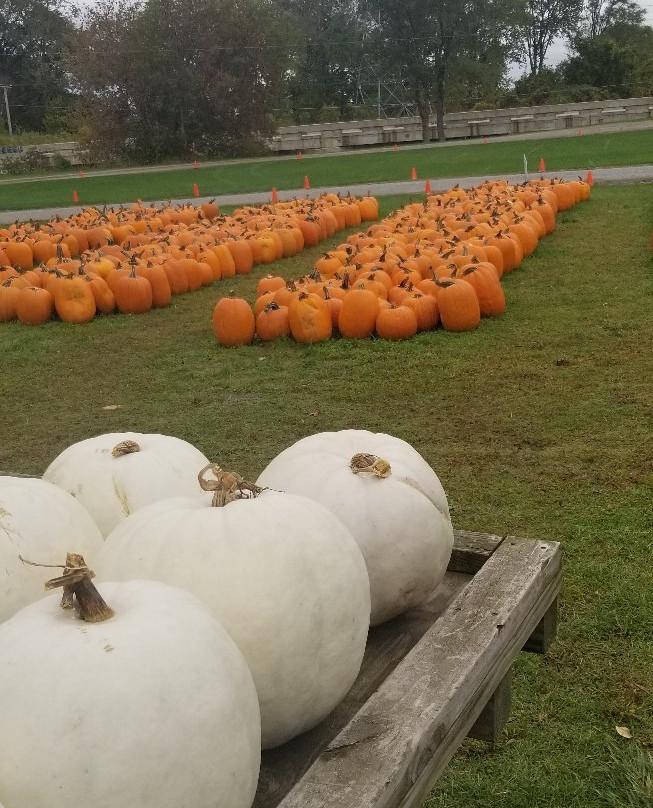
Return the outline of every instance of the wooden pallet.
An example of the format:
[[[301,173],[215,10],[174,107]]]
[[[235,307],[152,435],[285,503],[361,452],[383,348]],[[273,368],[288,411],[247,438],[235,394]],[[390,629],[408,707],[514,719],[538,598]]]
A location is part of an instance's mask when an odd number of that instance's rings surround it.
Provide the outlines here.
[[[511,665],[521,650],[544,653],[555,636],[557,598],[561,581],[561,552],[558,544],[456,530],[454,549],[446,578],[424,606],[372,630],[360,675],[344,701],[319,726],[277,749],[264,752],[255,808],[418,808],[466,736],[495,742],[507,719],[510,703]]]

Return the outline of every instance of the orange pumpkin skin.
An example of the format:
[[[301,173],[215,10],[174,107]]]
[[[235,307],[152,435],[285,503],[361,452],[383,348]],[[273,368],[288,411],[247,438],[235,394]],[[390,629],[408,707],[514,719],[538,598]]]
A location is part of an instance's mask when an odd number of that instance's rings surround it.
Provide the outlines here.
[[[54,292],[54,304],[56,312],[62,321],[77,324],[88,322],[96,315],[96,305],[94,296],[86,281],[81,276],[69,279],[65,279],[56,285]]]
[[[481,316],[500,316],[505,310],[506,304],[504,292],[500,282],[493,271],[482,269],[482,264],[477,267],[472,266],[464,270],[462,276],[464,280],[473,286],[478,298]]]
[[[290,334],[289,317],[288,308],[273,302],[269,302],[258,314],[256,318],[256,331],[257,335],[261,340],[268,341],[279,338],[286,337]]]
[[[0,287],[0,322],[8,322],[17,318],[16,303],[20,288],[12,284],[8,279]]]
[[[378,336],[384,339],[391,340],[398,340],[407,339],[414,336],[417,332],[418,326],[417,318],[414,311],[405,305],[387,304],[389,305],[380,307],[376,321],[376,331]]]
[[[477,295],[473,288],[467,281],[455,278],[440,283],[440,292],[437,299],[441,322],[445,330],[457,332],[476,329],[480,322],[480,308]]]
[[[439,313],[437,299],[431,295],[419,293],[413,293],[404,298],[402,305],[411,309],[415,313],[417,324],[417,332],[426,331],[434,329],[437,325],[439,320]]]
[[[367,338],[374,332],[379,308],[379,298],[373,293],[365,289],[356,289],[349,292],[344,299],[338,322],[338,328],[342,336],[346,338]]]
[[[172,295],[186,293],[189,287],[187,275],[177,259],[171,259],[162,264],[162,267],[167,276]]]
[[[249,244],[245,239],[237,240],[227,241],[226,246],[230,253],[234,262],[236,274],[247,274],[251,272],[253,267],[253,256]]]
[[[112,313],[116,309],[115,297],[106,282],[102,277],[94,277],[92,278],[87,276],[85,280],[88,285],[95,300],[96,308],[99,313],[105,314]]]
[[[152,307],[152,288],[149,282],[146,278],[137,276],[135,272],[135,267],[132,267],[131,273],[127,276],[119,277],[112,290],[114,294],[118,310],[123,313],[130,314],[141,314],[149,311]]]
[[[46,290],[40,287],[26,287],[20,290],[16,303],[16,311],[18,320],[23,324],[34,325],[39,325],[44,323],[51,319],[53,308],[53,299],[51,294]]]
[[[286,283],[285,279],[279,276],[266,275],[257,282],[256,296],[259,297],[267,293],[276,291],[285,287]]]
[[[33,265],[33,254],[31,246],[25,242],[9,241],[4,248],[7,255],[12,266],[16,268],[28,269],[32,269]]]
[[[137,270],[137,274],[147,279],[151,285],[152,291],[152,308],[159,308],[169,306],[172,294],[168,277],[164,269],[159,265],[146,265],[141,267]]]
[[[326,340],[331,337],[333,327],[331,313],[326,301],[313,294],[301,293],[296,299],[292,300],[288,308],[288,313],[290,332],[296,341],[304,343],[312,343]]]
[[[222,298],[217,302],[213,312],[213,329],[218,343],[224,347],[235,347],[250,344],[254,336],[256,323],[253,311],[246,300],[240,298],[236,298],[232,292],[230,296]]]

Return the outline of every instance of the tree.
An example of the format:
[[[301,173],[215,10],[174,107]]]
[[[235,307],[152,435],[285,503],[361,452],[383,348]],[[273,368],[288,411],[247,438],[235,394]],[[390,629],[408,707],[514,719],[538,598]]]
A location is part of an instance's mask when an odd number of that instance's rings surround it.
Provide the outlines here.
[[[71,30],[71,25],[64,15],[58,0],[3,0],[0,16],[0,84],[11,86],[10,93],[12,122],[17,129],[40,131],[47,120],[48,109],[58,104],[65,104],[69,97],[64,66],[64,53],[66,40]]]
[[[537,75],[545,66],[546,54],[554,40],[560,36],[571,36],[576,29],[581,12],[583,0],[525,0],[525,22],[520,28],[520,38],[523,43],[531,75]]]
[[[579,34],[590,39],[601,35],[606,29],[616,25],[625,25],[643,26],[645,18],[645,10],[632,0],[586,0],[583,11]]]
[[[462,63],[480,62],[491,49],[502,53],[505,66],[507,19],[515,7],[511,0],[442,0],[436,3],[431,0],[405,0],[399,3],[394,0],[368,0],[367,7],[377,25],[376,47],[380,56],[390,68],[399,69],[412,93],[421,120],[424,143],[430,141],[430,120],[431,102],[435,104],[437,134],[438,140],[444,140],[444,115],[447,85]]]
[[[318,120],[324,108],[336,106],[340,120],[349,118],[356,95],[358,76],[362,59],[365,30],[363,19],[359,14],[357,0],[278,0],[281,7],[294,17],[297,27],[301,33],[301,43],[298,48],[295,61],[288,77],[288,93],[294,117],[297,122]]]
[[[560,65],[560,70],[566,82],[570,85],[589,85],[604,89],[608,96],[617,97],[647,95],[653,92],[653,27],[629,24],[624,22],[615,22],[596,36],[577,36],[573,42],[573,54]]]
[[[280,98],[283,76],[288,67],[293,25],[279,7],[268,0],[242,0],[237,4],[224,0],[148,0],[141,6],[133,6],[125,0],[117,6],[110,2],[90,10],[80,33],[74,70],[87,103],[95,142],[104,144],[109,155],[125,151],[141,159],[151,160],[193,154],[235,154],[253,151],[274,128],[270,112]]]

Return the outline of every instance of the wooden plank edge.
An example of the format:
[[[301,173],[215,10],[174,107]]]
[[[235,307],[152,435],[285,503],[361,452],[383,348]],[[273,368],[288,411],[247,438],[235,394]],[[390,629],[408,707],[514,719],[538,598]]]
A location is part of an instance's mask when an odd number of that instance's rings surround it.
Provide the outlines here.
[[[428,792],[478,717],[510,667],[516,655],[559,591],[561,576],[560,550],[558,544],[528,541],[511,541],[474,579],[417,647],[411,652],[316,761],[307,773],[280,804],[280,808],[414,808]],[[437,640],[438,632],[450,639],[463,656],[469,648],[466,636],[464,601],[474,597],[474,589],[484,608],[494,601],[497,610],[486,613],[482,621],[475,623],[479,647],[462,681],[458,678],[445,683],[446,693],[431,694],[432,676],[420,655],[427,657],[441,648]],[[419,710],[402,718],[403,726],[393,724],[386,714],[387,706],[395,701],[396,692],[404,692],[417,699]],[[519,581],[511,581],[501,557],[519,559],[520,548],[526,549],[528,563],[523,560]],[[511,610],[502,614],[501,609],[519,591],[519,596]]]
[[[533,616],[542,615],[559,594],[562,578],[562,569],[549,584],[529,614],[523,622],[521,630],[515,634],[514,638],[506,649],[503,656],[488,673],[476,695],[476,709],[471,710],[467,716],[462,715],[451,726],[444,740],[448,741],[443,754],[432,757],[401,802],[396,804],[396,808],[419,808],[468,734],[484,707],[478,705],[485,705],[502,681],[521,649],[533,623]]]
[[[481,568],[503,542],[506,537],[483,533],[463,530],[454,530],[454,542],[450,561],[448,567],[449,571],[475,574]]]

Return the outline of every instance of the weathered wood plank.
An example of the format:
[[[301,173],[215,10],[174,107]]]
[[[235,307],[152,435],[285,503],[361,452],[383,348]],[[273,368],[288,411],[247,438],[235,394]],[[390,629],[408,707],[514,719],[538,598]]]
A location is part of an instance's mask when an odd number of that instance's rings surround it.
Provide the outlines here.
[[[525,644],[522,650],[530,652],[542,654],[546,653],[557,635],[558,613],[558,599],[556,598],[546,612]]]
[[[263,753],[257,793],[253,808],[274,808],[309,768],[312,763],[349,721],[429,629],[471,579],[470,575],[448,572],[443,582],[425,604],[389,622],[371,629],[361,670],[355,683],[345,698],[327,718],[312,730],[292,740],[277,749],[267,750]]]
[[[448,569],[452,571],[474,574],[481,568],[501,544],[505,537],[470,531],[454,530],[454,543],[451,558]]]
[[[452,604],[319,757],[306,774],[280,804],[278,808],[417,808],[503,679],[515,657],[559,591],[561,573],[560,552],[557,544],[506,539]]]
[[[512,690],[512,666],[505,675],[476,720],[469,733],[469,737],[488,743],[496,743],[500,736],[507,722],[510,713]]]

